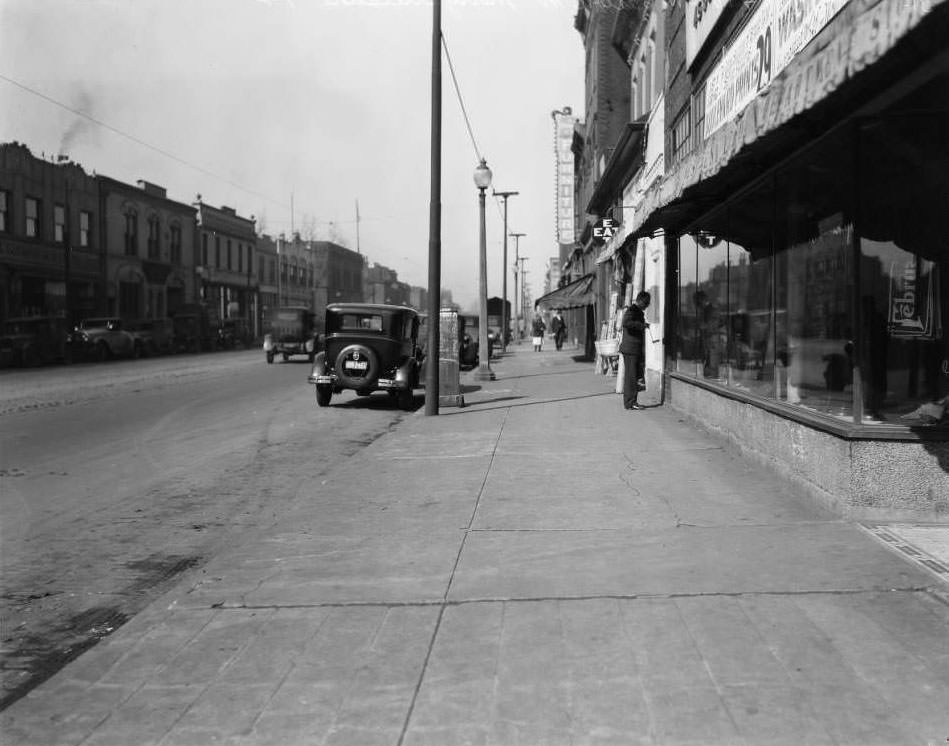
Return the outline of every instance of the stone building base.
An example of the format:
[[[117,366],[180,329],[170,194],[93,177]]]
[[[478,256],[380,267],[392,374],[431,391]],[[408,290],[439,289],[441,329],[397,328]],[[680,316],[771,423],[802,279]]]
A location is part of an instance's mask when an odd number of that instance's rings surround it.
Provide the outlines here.
[[[668,377],[665,402],[710,431],[725,438],[740,449],[743,455],[765,464],[803,488],[816,499],[841,516],[857,520],[949,522],[949,442],[886,439],[868,440],[846,438],[788,418],[741,400],[731,398],[678,378]]]

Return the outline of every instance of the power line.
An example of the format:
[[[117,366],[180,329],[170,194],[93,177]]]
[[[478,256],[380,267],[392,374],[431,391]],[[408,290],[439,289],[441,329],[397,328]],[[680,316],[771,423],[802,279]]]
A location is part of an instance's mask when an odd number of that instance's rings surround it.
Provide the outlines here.
[[[1,79],[50,103],[72,113],[133,142],[160,154],[174,161],[219,180],[224,183],[276,205],[285,206],[283,202],[271,198],[217,174],[203,167],[181,158],[161,148],[144,141],[137,137],[110,125],[82,111],[61,102],[37,90],[4,75],[0,74]]]
[[[477,159],[480,163],[482,156],[475,139],[470,122],[457,80],[444,34],[442,32],[441,37],[442,45],[444,49],[452,80],[470,138],[476,154]]]

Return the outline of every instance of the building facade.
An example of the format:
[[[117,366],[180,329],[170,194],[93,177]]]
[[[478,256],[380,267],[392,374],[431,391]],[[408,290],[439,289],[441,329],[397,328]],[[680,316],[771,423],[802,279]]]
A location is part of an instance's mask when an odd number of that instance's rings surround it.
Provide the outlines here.
[[[665,175],[646,189],[627,229],[637,238],[665,234],[666,284],[666,379],[669,402],[733,439],[746,453],[774,465],[842,513],[863,517],[944,517],[949,514],[949,435],[946,428],[949,382],[946,293],[949,288],[949,211],[949,65],[944,46],[949,34],[949,4],[943,0],[830,0],[802,5],[792,14],[770,0],[757,3],[691,1],[670,5],[666,16]]]
[[[217,313],[221,320],[231,319],[244,321],[253,335],[257,336],[260,331],[257,320],[259,316],[258,279],[255,262],[257,236],[254,217],[246,218],[238,215],[235,209],[227,206],[215,207],[203,202],[199,194],[194,204],[197,213],[198,233],[198,252],[196,273],[199,279],[199,300]]]
[[[0,144],[0,318],[39,315],[63,315],[73,322],[101,312],[105,300],[99,194],[96,178],[87,174],[81,166],[64,159],[50,161],[34,156],[26,145],[15,143]]]
[[[194,253],[196,230],[196,211],[192,206],[168,198],[165,188],[140,180],[135,186],[105,176],[96,176],[99,192],[99,231],[102,238],[102,257],[105,292],[104,314],[128,319],[161,318],[173,315],[178,308],[194,300],[196,295]]]

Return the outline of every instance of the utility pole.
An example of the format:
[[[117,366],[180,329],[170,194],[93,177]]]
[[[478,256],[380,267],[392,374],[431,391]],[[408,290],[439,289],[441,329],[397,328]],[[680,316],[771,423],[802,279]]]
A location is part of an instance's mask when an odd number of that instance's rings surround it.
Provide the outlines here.
[[[520,318],[518,312],[519,305],[522,316],[523,312],[522,298],[518,293],[518,278],[520,258],[519,255],[519,238],[525,236],[525,233],[518,233],[514,232],[509,235],[515,239],[515,252],[514,275],[515,280],[514,295],[514,309],[515,335],[516,343],[520,344]]]
[[[435,416],[439,415],[439,399],[440,389],[439,358],[441,271],[441,154],[442,140],[441,19],[441,0],[433,0],[431,52],[431,119],[430,164],[431,178],[430,193],[428,263],[428,335],[425,368],[425,416]]]
[[[503,271],[502,310],[501,339],[502,352],[506,352],[507,339],[509,324],[507,305],[507,239],[508,235],[507,218],[508,197],[520,194],[516,191],[509,191],[499,192],[493,190],[492,194],[496,197],[502,197],[504,201],[504,233],[502,271]]]
[[[355,201],[356,229],[356,234],[357,254],[361,253],[360,248],[360,241],[359,230],[360,218],[358,200],[357,198]]]
[[[520,277],[521,275],[521,303],[522,313],[525,317],[525,327],[527,324],[527,312],[526,310],[528,305],[527,298],[527,284],[526,280],[527,272],[523,267],[523,263],[529,259],[528,257],[520,257],[519,261],[521,264]]]

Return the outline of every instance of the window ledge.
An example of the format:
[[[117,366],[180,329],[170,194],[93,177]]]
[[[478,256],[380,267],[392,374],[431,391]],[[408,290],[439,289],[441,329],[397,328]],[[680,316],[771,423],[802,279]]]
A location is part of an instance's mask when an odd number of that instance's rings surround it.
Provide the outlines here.
[[[847,440],[885,440],[915,442],[922,441],[949,442],[949,424],[932,425],[876,424],[859,425],[852,423],[844,423],[832,417],[804,409],[795,405],[763,398],[750,393],[677,372],[666,373],[671,378],[706,390],[723,397],[749,404],[782,417]]]

